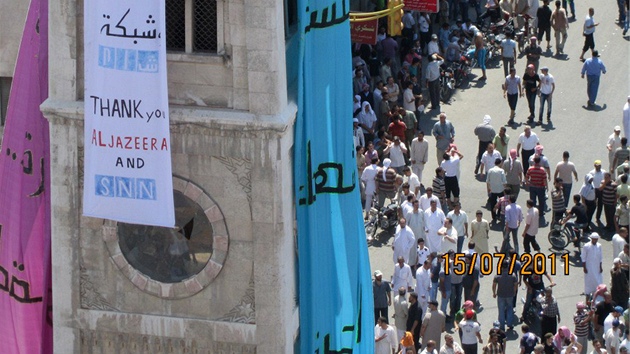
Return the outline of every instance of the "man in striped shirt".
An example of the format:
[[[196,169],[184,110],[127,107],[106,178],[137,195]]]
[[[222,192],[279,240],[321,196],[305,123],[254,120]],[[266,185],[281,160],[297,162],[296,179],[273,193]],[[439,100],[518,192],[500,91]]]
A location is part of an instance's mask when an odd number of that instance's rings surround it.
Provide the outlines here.
[[[546,209],[546,197],[545,195],[548,188],[548,184],[547,173],[543,167],[541,167],[540,162],[541,160],[539,155],[534,158],[534,166],[530,167],[527,171],[526,177],[530,192],[530,199],[535,202],[537,197],[537,203],[536,205],[540,213],[540,216],[544,216]]]
[[[391,163],[391,159],[385,159],[383,163],[383,167],[378,169],[376,176],[376,191],[378,198],[379,207],[383,207],[386,198],[393,200],[396,194],[396,185],[395,187],[396,171],[390,167]]]

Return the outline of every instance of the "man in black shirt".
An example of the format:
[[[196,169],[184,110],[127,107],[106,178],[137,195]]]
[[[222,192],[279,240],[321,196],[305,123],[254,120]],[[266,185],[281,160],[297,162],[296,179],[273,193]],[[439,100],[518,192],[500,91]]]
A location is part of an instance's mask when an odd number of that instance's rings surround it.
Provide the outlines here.
[[[561,224],[565,224],[568,220],[574,217],[576,218],[575,222],[575,226],[581,229],[585,232],[589,229],[589,220],[587,214],[587,210],[585,205],[581,203],[581,197],[579,194],[573,195],[574,205],[571,209],[567,211],[567,216],[561,222]],[[574,240],[574,245],[575,243],[577,248],[579,240]]]
[[[548,5],[549,5],[549,0],[543,0],[543,6],[539,7],[537,11],[538,30],[538,34],[537,36],[538,40],[542,45],[542,39],[543,41],[542,35],[545,34],[545,38],[547,42],[547,49],[551,49],[550,40],[551,22],[551,18],[552,12]]]
[[[537,37],[533,36],[530,39],[530,44],[525,48],[524,52],[526,56],[527,60],[527,66],[533,63],[536,73],[539,67],[539,61],[542,54],[542,48],[539,46]]]
[[[529,106],[530,114],[528,118],[530,124],[534,123],[535,113],[535,103],[537,95],[538,90],[540,85],[540,80],[539,76],[536,72],[536,67],[532,64],[528,64],[526,71],[522,78],[523,86],[524,90]]]
[[[422,310],[419,306],[418,297],[417,293],[413,292],[409,294],[409,304],[408,316],[406,324],[406,331],[413,333],[414,343],[417,352],[420,348],[420,344],[419,340],[420,336],[420,331],[422,323]]]
[[[596,339],[602,340],[604,332],[603,329],[604,322],[606,318],[614,309],[615,304],[612,300],[612,295],[608,291],[603,294],[605,300],[600,302],[596,305],[593,321],[594,325],[594,331]]]

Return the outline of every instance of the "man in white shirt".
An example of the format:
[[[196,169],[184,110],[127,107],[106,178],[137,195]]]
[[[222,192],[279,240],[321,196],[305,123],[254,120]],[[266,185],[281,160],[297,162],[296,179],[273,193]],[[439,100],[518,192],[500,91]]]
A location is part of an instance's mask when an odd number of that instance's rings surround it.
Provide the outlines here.
[[[430,98],[432,106],[429,108],[432,110],[439,110],[440,104],[440,67],[444,62],[442,57],[437,54],[433,54],[428,57],[429,63],[427,64],[426,73],[427,86],[428,86]]]
[[[619,354],[619,350],[621,339],[620,340],[621,335],[619,327],[620,321],[615,319],[612,323],[612,328],[605,332],[604,336],[604,340],[607,352],[610,354]]]
[[[416,96],[413,92],[413,82],[410,80],[401,84],[405,85],[405,87],[403,93],[403,106],[406,111],[415,112],[417,108],[415,103],[417,98],[421,96],[420,95]],[[415,127],[407,127],[410,128],[414,128],[415,131]]]
[[[430,208],[425,211],[425,223],[426,231],[425,229],[427,245],[431,252],[440,252],[442,244],[442,237],[438,235],[438,231],[443,227],[445,219],[446,218],[441,208],[438,208],[435,200],[431,200],[430,204]]]
[[[450,211],[447,216],[449,218],[452,220],[453,226],[457,232],[457,247],[456,252],[461,253],[465,238],[468,237],[468,221],[467,214],[461,210],[461,205],[458,201],[457,203],[453,203],[454,210]]]
[[[601,186],[602,182],[604,179],[604,172],[601,168],[601,160],[594,160],[594,169],[588,173],[592,178],[592,184],[595,188],[596,204],[597,209],[595,214],[597,224],[601,223],[600,219],[603,207],[603,203],[602,194],[598,187]]]
[[[431,266],[431,262],[428,258],[423,264],[416,272],[416,293],[418,294],[418,298],[419,306],[422,311],[423,317],[426,312],[428,306],[428,302],[430,298],[431,284],[431,274],[430,270]]]
[[[369,212],[372,206],[374,194],[376,190],[376,176],[378,169],[377,163],[378,161],[378,156],[372,159],[370,166],[366,167],[361,175],[361,179],[365,185],[365,200],[364,209],[365,215],[364,217],[367,221],[369,214]]]
[[[438,37],[435,33],[431,35],[431,40],[428,44],[427,54],[430,56],[434,54],[441,54],[440,51],[439,46]]]
[[[404,156],[408,151],[404,143],[400,141],[400,137],[394,136],[393,140],[383,151],[384,155],[385,154],[389,153],[389,157],[391,161],[391,166],[399,175],[402,171],[402,169],[405,165],[405,160]]]
[[[552,99],[552,95],[555,89],[555,81],[553,76],[549,72],[549,68],[545,66],[541,68],[541,74],[539,75],[541,83],[540,84],[540,89],[539,93],[540,97],[539,122],[539,126],[543,124],[543,115],[545,103],[546,102],[548,103],[547,112],[547,123],[551,124]]]
[[[584,61],[584,55],[588,49],[594,50],[595,47],[594,38],[595,27],[599,25],[599,23],[595,23],[593,16],[594,16],[594,10],[591,6],[589,9],[589,14],[585,17],[585,21],[583,27],[583,34],[585,38],[584,46],[580,58],[581,61]]]
[[[617,306],[613,307],[613,310],[607,315],[608,316],[604,319],[603,328],[605,334],[609,329],[613,328],[613,324],[615,320],[619,321],[621,327],[622,326],[624,325],[624,320],[622,316],[624,311],[624,310],[621,306],[617,305]]]
[[[415,238],[411,229],[406,226],[406,218],[400,218],[398,227],[397,227],[394,240],[392,244],[393,256],[394,263],[398,262],[398,257],[403,257],[405,263],[409,263],[409,257],[410,249],[415,246]]]
[[[425,242],[424,238],[419,238],[417,242],[418,246],[417,247],[417,255],[418,259],[417,264],[420,268],[424,263],[429,257],[431,252],[427,246],[425,246]]]
[[[556,169],[554,175],[554,180],[559,177],[563,180],[563,189],[565,205],[565,208],[568,207],[569,199],[573,198],[571,194],[572,186],[572,175],[576,182],[578,181],[578,175],[574,164],[568,160],[570,156],[568,151],[563,151],[563,160],[556,165]]]
[[[517,146],[517,156],[522,155],[523,171],[525,175],[530,166],[529,162],[529,158],[535,153],[535,146],[539,143],[539,139],[536,133],[532,132],[530,125],[525,125],[524,132],[519,135]]]
[[[451,250],[455,250],[457,246],[457,231],[453,227],[451,218],[445,218],[444,227],[438,230],[438,235],[442,237],[441,244],[441,253],[446,254]]]
[[[413,173],[417,175],[421,184],[422,178],[422,173],[425,165],[428,159],[428,142],[424,138],[425,133],[421,130],[417,132],[417,137],[412,140],[411,148],[410,157],[411,166]]]
[[[499,208],[495,211],[495,207],[499,198],[503,195],[507,182],[505,172],[501,166],[502,160],[500,156],[494,160],[494,166],[488,172],[486,182],[488,198],[488,201],[492,215],[493,222],[497,222],[500,217],[500,212]]]
[[[495,166],[495,162],[497,158],[501,159],[501,154],[494,147],[494,143],[489,143],[486,150],[481,157],[480,174],[483,175],[489,171],[489,170]]]
[[[540,251],[540,247],[535,238],[539,228],[539,213],[538,209],[534,207],[534,200],[527,200],[526,204],[528,208],[525,220],[526,224],[522,235],[523,237],[523,241],[524,249],[527,254],[531,252],[530,244],[536,252]]]
[[[407,183],[409,183],[410,191],[414,193],[414,195],[419,196],[421,183],[417,175],[413,173],[410,167],[409,166],[405,166],[404,168],[403,166],[403,173],[405,177]]]
[[[375,354],[390,354],[394,353],[398,346],[398,341],[396,332],[393,326],[389,325],[386,317],[381,316],[378,320],[374,330],[375,348]]]
[[[518,44],[513,40],[514,35],[512,33],[508,33],[505,40],[502,41],[500,45],[501,47],[501,54],[503,65],[504,71],[504,75],[506,78],[509,74],[510,69],[515,67],[517,58],[516,48]]]
[[[458,179],[460,168],[460,161],[463,156],[460,152],[455,149],[451,149],[449,153],[444,153],[444,159],[441,164],[441,166],[444,171],[445,175],[444,180],[446,197],[450,206],[451,202],[451,193],[453,196],[452,202],[455,203],[459,201],[460,189]]]
[[[620,126],[615,126],[613,134],[609,135],[608,141],[606,147],[608,151],[609,163],[609,170],[613,170],[613,164],[615,151],[622,146],[621,143],[621,138],[620,134],[621,130]]]
[[[629,230],[624,227],[620,227],[619,232],[614,235],[611,242],[612,242],[613,250],[613,259],[619,257],[619,255],[623,250],[624,246],[627,244],[626,239],[628,236],[628,231]]]
[[[413,291],[413,281],[414,277],[412,273],[411,268],[407,263],[405,263],[404,257],[400,256],[398,258],[398,262],[395,266],[392,281],[392,289],[404,288],[409,291]]]
[[[464,354],[463,350],[457,342],[455,342],[453,336],[449,334],[444,335],[445,343],[440,350],[439,354]]]
[[[438,209],[442,209],[441,204],[438,197],[434,195],[433,194],[433,189],[432,187],[428,187],[427,189],[426,187],[426,193],[419,198],[420,206],[420,210],[424,211],[428,210],[431,206],[431,202],[435,201]]]

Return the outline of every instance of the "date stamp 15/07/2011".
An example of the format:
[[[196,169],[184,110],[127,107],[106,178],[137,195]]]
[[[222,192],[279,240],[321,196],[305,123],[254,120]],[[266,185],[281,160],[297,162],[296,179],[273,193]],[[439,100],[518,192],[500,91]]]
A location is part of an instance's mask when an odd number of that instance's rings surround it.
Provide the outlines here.
[[[558,256],[553,253],[546,256],[543,252],[534,254],[524,253],[516,257],[508,257],[502,253],[480,253],[471,253],[470,264],[479,264],[478,270],[480,274],[485,276],[493,274],[496,266],[496,274],[500,276],[505,269],[501,266],[505,261],[508,265],[507,270],[508,274],[513,274],[518,271],[521,275],[543,275],[548,273],[555,276],[558,270],[556,264],[557,258],[561,258],[565,263],[560,270],[565,275],[569,275],[569,255],[565,254]],[[452,272],[457,275],[473,274],[475,267],[466,267],[466,255],[462,253],[457,253],[453,254],[444,254],[442,257],[448,265],[452,260],[453,267],[443,267],[446,275]],[[517,268],[517,261],[520,261],[521,265],[520,269]],[[547,270],[547,258],[551,261]]]

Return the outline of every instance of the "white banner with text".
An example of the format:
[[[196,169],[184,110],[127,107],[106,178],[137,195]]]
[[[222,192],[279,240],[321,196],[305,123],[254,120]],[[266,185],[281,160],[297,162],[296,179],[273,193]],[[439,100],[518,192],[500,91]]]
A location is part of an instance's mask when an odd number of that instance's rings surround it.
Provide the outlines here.
[[[164,0],[151,1],[85,0],[84,44],[85,50],[85,141],[83,207],[84,215],[129,223],[170,227],[175,226],[169,127],[165,27],[165,7]]]

